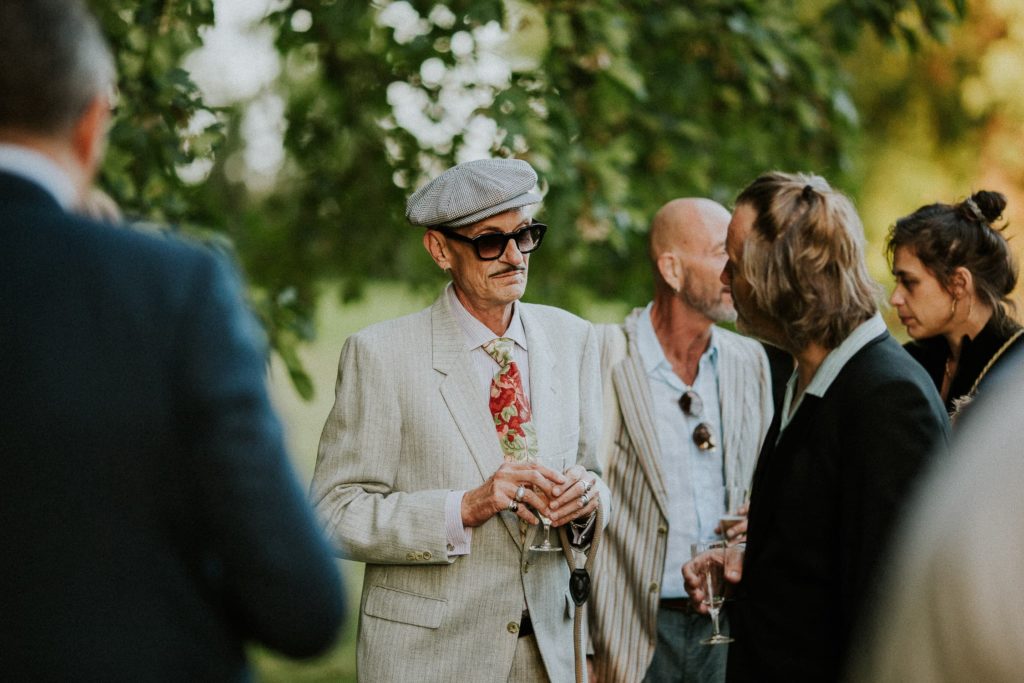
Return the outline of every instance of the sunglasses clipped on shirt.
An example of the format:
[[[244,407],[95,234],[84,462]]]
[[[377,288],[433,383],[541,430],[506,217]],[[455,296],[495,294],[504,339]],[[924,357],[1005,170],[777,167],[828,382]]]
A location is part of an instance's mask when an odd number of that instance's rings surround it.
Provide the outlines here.
[[[699,419],[703,413],[703,401],[695,391],[689,390],[682,394],[678,403],[685,415]],[[702,420],[696,427],[692,434],[692,440],[699,449],[703,451],[714,450],[716,446],[710,425]]]
[[[471,238],[462,235],[450,228],[441,226],[434,228],[452,239],[473,245],[477,256],[481,260],[497,260],[504,252],[510,240],[514,240],[520,253],[526,254],[536,250],[540,245],[547,228],[546,224],[535,222],[509,233],[498,232],[484,233]]]

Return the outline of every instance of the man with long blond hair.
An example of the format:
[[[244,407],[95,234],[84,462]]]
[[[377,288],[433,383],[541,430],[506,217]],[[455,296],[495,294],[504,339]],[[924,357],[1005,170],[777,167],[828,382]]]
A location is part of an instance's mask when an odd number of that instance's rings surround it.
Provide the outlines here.
[[[727,608],[735,641],[729,648],[728,681],[836,680],[847,654],[850,632],[871,597],[873,578],[899,508],[932,452],[947,449],[950,428],[940,399],[928,377],[887,331],[877,309],[878,287],[869,277],[863,258],[863,228],[851,202],[818,176],[772,172],[760,176],[739,195],[727,238],[728,261],[722,280],[731,287],[740,329],[792,353],[797,365],[764,443],[753,478],[747,544],[741,566],[727,566],[727,579],[739,583]],[[688,594],[697,606],[704,597],[700,573],[706,558],[700,557],[683,566]]]

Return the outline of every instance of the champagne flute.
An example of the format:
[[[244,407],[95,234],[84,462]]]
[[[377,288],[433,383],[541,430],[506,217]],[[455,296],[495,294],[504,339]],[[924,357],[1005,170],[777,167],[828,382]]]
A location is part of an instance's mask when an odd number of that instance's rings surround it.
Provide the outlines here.
[[[742,511],[744,507],[748,502],[748,488],[741,486],[726,486],[724,489],[725,512],[720,518],[720,528],[722,536],[725,537],[728,529],[744,520],[746,516]]]
[[[539,545],[535,543],[529,547],[531,551],[544,552],[561,552],[562,548],[559,546],[553,546],[550,541],[551,520],[534,509],[533,512],[540,520],[544,531],[544,539]],[[561,472],[562,459],[547,455],[540,455],[537,459],[538,463],[549,468]]]
[[[715,540],[691,544],[691,555],[694,559],[700,556],[705,560],[703,569],[704,579],[704,584],[703,588],[705,596],[702,602],[708,607],[712,622],[713,631],[710,637],[700,642],[705,645],[716,645],[734,642],[734,639],[720,632],[720,623],[719,614],[724,601],[725,580],[724,576],[725,554],[727,550],[726,542],[721,540]]]

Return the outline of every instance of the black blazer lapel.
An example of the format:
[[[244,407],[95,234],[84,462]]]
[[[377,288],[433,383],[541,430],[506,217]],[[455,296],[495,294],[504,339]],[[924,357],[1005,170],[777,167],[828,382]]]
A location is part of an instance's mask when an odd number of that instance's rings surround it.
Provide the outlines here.
[[[782,460],[787,452],[792,454],[795,448],[793,440],[807,439],[809,430],[819,412],[822,399],[813,395],[805,394],[797,411],[785,430],[781,430],[781,410],[776,412],[763,444],[753,478],[748,525],[748,553],[757,551],[756,529],[769,523],[777,509],[777,501],[771,497],[771,492],[777,492],[786,483],[777,481],[788,476],[787,463]]]

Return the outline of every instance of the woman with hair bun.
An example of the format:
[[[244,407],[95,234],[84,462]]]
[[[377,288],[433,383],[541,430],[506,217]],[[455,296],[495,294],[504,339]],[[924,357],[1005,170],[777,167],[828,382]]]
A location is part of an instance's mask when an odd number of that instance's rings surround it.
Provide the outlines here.
[[[979,191],[957,204],[937,203],[925,206],[896,221],[889,234],[887,250],[897,284],[889,300],[896,309],[912,341],[904,347],[927,370],[940,393],[948,410],[954,417],[975,395],[983,379],[994,364],[1022,338],[1022,328],[1009,314],[1013,304],[1007,298],[1017,283],[1018,269],[1001,228],[992,227],[1001,217],[1006,204],[1005,196],[997,192]]]

